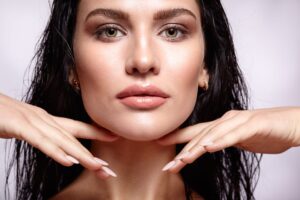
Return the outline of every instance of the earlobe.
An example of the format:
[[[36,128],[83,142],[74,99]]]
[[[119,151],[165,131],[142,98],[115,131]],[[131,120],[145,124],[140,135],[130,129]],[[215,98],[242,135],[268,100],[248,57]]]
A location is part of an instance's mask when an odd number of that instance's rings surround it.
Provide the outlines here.
[[[70,69],[68,78],[69,84],[73,87],[76,92],[80,92],[80,85],[78,77],[76,72],[75,69]]]
[[[206,68],[204,67],[200,74],[199,75],[198,83],[200,88],[201,88],[205,91],[207,91],[209,87],[209,75]]]

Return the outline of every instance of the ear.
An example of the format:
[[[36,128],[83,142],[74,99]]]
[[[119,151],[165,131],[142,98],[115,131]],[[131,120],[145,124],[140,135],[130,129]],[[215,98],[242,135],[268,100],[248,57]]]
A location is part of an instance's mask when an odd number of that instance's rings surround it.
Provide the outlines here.
[[[80,90],[80,85],[77,73],[75,69],[74,68],[70,68],[68,76],[68,80],[69,84],[73,87],[76,92],[79,92]]]
[[[73,68],[71,66],[68,74],[68,81],[70,85],[73,85],[74,84],[74,80],[78,81],[78,78],[76,70]]]
[[[199,75],[198,80],[198,84],[200,88],[203,88],[203,90],[207,90],[209,86],[209,75],[207,71],[206,67],[203,67],[200,72]]]

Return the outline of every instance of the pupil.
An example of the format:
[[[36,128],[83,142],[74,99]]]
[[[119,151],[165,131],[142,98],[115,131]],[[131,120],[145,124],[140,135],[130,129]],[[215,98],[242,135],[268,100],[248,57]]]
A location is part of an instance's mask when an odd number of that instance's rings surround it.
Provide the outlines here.
[[[176,35],[175,32],[176,34],[175,28],[174,30],[173,28],[169,30],[169,35],[172,35],[170,36]]]
[[[110,35],[114,35],[115,34],[115,30],[111,28],[108,30],[108,34]]]

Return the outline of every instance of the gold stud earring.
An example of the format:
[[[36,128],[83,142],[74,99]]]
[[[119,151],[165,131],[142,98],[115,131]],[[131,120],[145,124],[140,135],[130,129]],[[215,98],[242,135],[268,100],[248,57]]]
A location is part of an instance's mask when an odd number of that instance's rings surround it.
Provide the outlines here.
[[[203,88],[206,92],[208,90],[209,86],[208,81],[207,82],[205,79]]]
[[[79,80],[74,79],[73,78],[72,83],[74,87],[77,91],[80,91],[80,85],[78,81]]]

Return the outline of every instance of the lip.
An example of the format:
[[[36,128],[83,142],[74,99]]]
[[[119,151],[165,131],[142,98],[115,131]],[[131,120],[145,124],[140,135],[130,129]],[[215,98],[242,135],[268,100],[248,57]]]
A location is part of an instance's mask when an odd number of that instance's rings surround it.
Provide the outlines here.
[[[166,93],[157,87],[153,85],[148,85],[145,87],[136,84],[130,86],[126,88],[116,95],[116,96],[123,104],[132,108],[139,109],[151,109],[156,108],[160,106],[165,103],[170,96]]]

